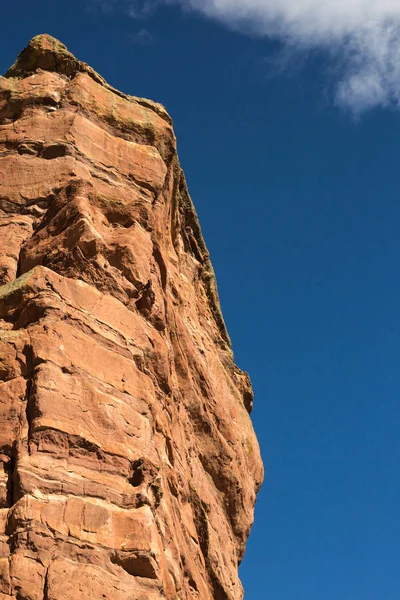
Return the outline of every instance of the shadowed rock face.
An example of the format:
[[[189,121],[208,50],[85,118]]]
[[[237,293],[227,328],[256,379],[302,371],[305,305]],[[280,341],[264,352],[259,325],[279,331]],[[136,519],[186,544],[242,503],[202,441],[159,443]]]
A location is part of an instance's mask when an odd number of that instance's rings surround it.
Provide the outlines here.
[[[161,105],[117,92],[55,39],[45,35],[33,39],[0,83],[0,599],[37,600],[241,600],[243,593],[237,571],[253,519],[253,506],[263,475],[259,449],[250,420],[252,393],[248,376],[236,367],[220,309],[213,271],[179,163],[170,118]]]

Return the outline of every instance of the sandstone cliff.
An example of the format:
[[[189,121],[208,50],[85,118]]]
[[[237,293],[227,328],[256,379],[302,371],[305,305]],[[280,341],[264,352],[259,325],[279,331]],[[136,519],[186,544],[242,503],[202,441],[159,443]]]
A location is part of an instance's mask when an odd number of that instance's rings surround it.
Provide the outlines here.
[[[237,573],[253,518],[253,507],[263,474],[259,448],[249,418],[253,397],[248,376],[236,367],[220,309],[213,271],[178,159],[171,119],[160,104],[119,93],[51,36],[35,37],[0,82],[0,600],[164,600],[240,600],[244,594]]]

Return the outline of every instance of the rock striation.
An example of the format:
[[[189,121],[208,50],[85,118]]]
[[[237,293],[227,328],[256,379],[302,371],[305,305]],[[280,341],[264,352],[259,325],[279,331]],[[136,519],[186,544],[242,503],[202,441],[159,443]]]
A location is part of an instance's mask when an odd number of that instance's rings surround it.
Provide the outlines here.
[[[213,270],[178,159],[171,120],[162,105],[121,93],[107,84],[96,72],[70,54],[62,43],[47,35],[35,37],[0,82],[0,600],[194,600],[240,600],[244,595],[237,573],[253,519],[254,504],[264,473],[249,414],[253,397],[248,375],[236,368],[220,308]]]

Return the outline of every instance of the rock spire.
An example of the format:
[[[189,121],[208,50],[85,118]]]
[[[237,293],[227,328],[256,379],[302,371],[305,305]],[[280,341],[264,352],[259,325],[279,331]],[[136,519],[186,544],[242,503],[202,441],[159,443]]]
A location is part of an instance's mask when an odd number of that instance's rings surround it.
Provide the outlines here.
[[[250,415],[253,397],[249,377],[236,366],[220,308],[214,274],[179,161],[170,118],[162,105],[113,90],[92,68],[75,58],[61,42],[45,34],[33,38],[0,83],[0,424],[0,600],[242,600],[243,592],[237,573],[253,519],[254,502],[264,474]]]

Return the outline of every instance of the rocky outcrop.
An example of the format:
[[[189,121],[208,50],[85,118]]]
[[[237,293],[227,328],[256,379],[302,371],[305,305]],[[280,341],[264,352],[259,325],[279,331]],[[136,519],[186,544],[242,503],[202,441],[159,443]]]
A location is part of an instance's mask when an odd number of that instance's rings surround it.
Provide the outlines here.
[[[236,367],[219,305],[213,270],[178,159],[171,119],[160,104],[119,93],[56,40],[47,35],[35,37],[0,82],[0,470],[0,599],[37,600],[240,600],[243,594],[237,571],[253,519],[253,507],[263,474],[259,450],[250,419],[252,392],[248,376]]]

